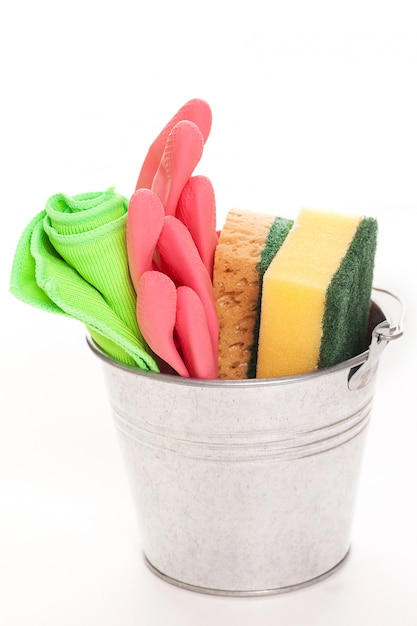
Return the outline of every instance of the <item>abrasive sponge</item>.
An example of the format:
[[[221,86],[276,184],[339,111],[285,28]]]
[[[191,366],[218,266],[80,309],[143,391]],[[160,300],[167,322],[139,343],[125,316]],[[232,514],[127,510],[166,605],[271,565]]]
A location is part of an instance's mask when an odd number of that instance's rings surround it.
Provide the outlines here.
[[[377,222],[373,218],[359,217],[305,209],[301,211],[289,234],[265,273],[263,283],[257,367],[256,377],[265,378],[299,374],[330,366],[354,356],[366,349],[365,342],[370,305],[377,232]]]
[[[214,264],[213,281],[220,328],[219,335],[219,379],[242,379],[255,377],[258,332],[259,328],[259,310],[262,279],[263,274],[285,238],[293,222],[273,215],[234,209],[229,211],[216,248]]]

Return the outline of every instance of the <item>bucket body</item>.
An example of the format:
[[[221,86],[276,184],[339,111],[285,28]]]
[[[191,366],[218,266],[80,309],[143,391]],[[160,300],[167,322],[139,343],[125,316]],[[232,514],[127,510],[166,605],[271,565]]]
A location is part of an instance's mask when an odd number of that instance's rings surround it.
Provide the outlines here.
[[[349,380],[368,358],[367,353],[333,367],[310,374],[275,379],[236,381],[207,381],[143,372],[115,363],[92,346],[103,362],[106,384],[138,517],[144,554],[151,569],[168,581],[193,590],[224,595],[249,595],[277,593],[309,584],[329,574],[342,563],[348,552],[363,451],[374,391],[378,358],[374,362],[362,385],[349,385]]]

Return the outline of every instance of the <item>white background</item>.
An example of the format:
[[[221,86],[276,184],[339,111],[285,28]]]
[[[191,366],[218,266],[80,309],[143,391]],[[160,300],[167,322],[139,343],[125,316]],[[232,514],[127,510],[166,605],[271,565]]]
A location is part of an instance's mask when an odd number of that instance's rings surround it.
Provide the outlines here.
[[[0,18],[2,195],[1,218],[1,284],[0,559],[0,622],[12,626],[128,626],[232,624],[354,626],[413,626],[417,625],[416,387],[417,7],[415,1],[319,1],[213,3],[185,2],[53,2],[24,2],[7,3]],[[211,177],[216,193],[219,227],[231,206],[294,217],[301,206],[371,215],[378,219],[380,231],[374,283],[394,292],[408,303],[404,338],[388,346],[381,360],[372,420],[367,442],[349,560],[336,575],[308,589],[274,597],[241,600],[204,596],[169,586],[149,572],[142,561],[141,544],[99,366],[85,345],[84,329],[78,322],[54,316],[24,305],[8,294],[10,266],[20,232],[54,192],[75,193],[102,190],[111,185],[129,197],[148,146],[162,127],[183,103],[194,96],[208,100],[213,112],[213,128],[197,171]]]

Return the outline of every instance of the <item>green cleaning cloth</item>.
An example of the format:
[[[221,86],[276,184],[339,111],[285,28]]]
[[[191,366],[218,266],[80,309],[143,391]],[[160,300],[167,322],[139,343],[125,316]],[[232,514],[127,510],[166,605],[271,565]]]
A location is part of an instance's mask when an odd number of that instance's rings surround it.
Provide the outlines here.
[[[27,303],[45,310],[70,316],[84,323],[94,340],[108,355],[125,364],[135,365],[144,370],[159,371],[151,351],[140,333],[136,318],[136,295],[130,279],[126,247],[126,222],[128,201],[111,188],[104,192],[82,194],[71,197],[63,194],[56,194],[49,199],[44,210],[35,217],[25,229],[18,244],[12,266],[10,289],[16,297]]]

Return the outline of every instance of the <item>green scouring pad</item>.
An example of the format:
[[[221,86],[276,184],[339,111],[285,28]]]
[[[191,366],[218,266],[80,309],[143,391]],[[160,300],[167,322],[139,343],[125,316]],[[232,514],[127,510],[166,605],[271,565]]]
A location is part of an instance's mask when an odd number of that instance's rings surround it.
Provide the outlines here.
[[[365,342],[371,299],[371,294],[377,238],[377,221],[372,218],[335,214],[321,211],[303,210],[264,275],[258,352],[257,377],[262,378],[299,374],[330,366],[355,356],[366,349]]]

